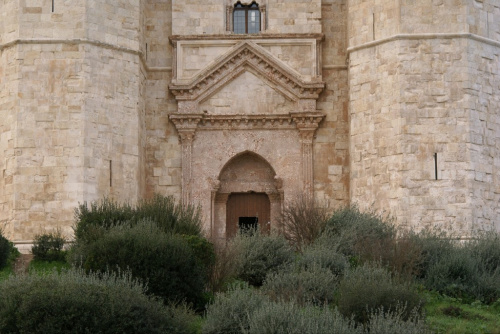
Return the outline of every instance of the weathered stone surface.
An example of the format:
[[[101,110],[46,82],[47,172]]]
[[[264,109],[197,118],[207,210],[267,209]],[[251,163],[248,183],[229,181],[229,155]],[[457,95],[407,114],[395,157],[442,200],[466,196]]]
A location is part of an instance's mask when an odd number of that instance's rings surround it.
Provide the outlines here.
[[[133,202],[158,193],[202,205],[206,232],[222,239],[229,230],[225,223],[227,201],[231,193],[253,191],[267,194],[270,204],[271,227],[275,227],[283,205],[297,194],[306,192],[332,207],[353,202],[389,212],[398,224],[419,227],[437,225],[464,235],[481,228],[500,228],[500,7],[498,0],[447,0],[427,1],[369,0],[257,0],[261,13],[261,33],[240,36],[232,33],[232,11],[236,0],[139,0],[135,1],[71,0],[62,2],[46,0],[5,0],[0,3],[0,226],[13,241],[31,240],[36,233],[60,228],[70,236],[75,205],[107,196],[116,200]],[[246,165],[249,175],[241,175]],[[438,171],[435,176],[435,153]]]

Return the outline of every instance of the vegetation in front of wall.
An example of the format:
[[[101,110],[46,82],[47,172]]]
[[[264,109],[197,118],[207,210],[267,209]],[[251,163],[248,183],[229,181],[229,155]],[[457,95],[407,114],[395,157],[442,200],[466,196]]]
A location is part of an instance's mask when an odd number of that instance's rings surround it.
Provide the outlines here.
[[[105,233],[108,229],[121,224],[133,225],[146,219],[155,222],[162,231],[168,233],[202,236],[202,225],[200,208],[189,205],[185,206],[176,202],[172,196],[167,197],[156,194],[153,198],[140,201],[135,207],[128,204],[118,203],[106,198],[96,202],[80,204],[75,211],[75,219],[76,223],[74,229],[75,235],[75,239],[81,242],[91,242],[97,239]]]
[[[0,280],[4,279],[8,277],[14,273],[14,264],[17,258],[19,257],[20,253],[13,243],[8,240],[3,234],[4,233],[0,227]]]
[[[132,278],[130,274],[86,274],[80,270],[72,270],[59,273],[55,272],[44,275],[26,275],[12,276],[0,282],[0,333],[7,333],[120,333],[195,333],[195,316],[185,308],[168,307],[159,301],[146,295],[144,286]]]
[[[148,285],[148,293],[152,294],[163,299],[166,303],[185,301],[192,304],[197,308],[203,308],[205,302],[204,297],[204,290],[206,282],[206,273],[203,264],[197,257],[187,241],[181,235],[163,233],[156,223],[147,220],[130,226],[123,224],[109,228],[103,236],[93,242],[86,244],[77,244],[71,255],[75,264],[81,263],[82,267],[88,272],[98,272],[130,270],[133,277],[139,279]]]
[[[500,299],[489,305],[476,301],[469,303],[461,299],[447,296],[434,292],[424,292],[427,301],[425,309],[426,313],[426,320],[428,324],[436,333],[451,334],[500,334]]]
[[[12,250],[12,246],[8,239],[3,235],[3,231],[0,227],[0,270],[4,268],[8,265]]]
[[[65,261],[66,253],[64,247],[66,240],[60,231],[56,231],[49,233],[39,234],[35,236],[33,244],[31,251],[34,257],[34,260],[41,261],[56,261],[63,262]]]
[[[201,223],[192,210],[157,195],[142,212],[150,212],[138,219],[129,212],[139,212],[138,208],[106,201],[92,203],[88,212],[80,206],[75,228],[80,233],[67,256],[73,266],[83,268],[79,273],[95,278],[117,277],[128,270],[129,280],[148,286],[142,290],[149,299],[160,298],[172,321],[184,324],[177,327],[179,333],[319,333],[335,331],[341,333],[499,333],[500,313],[500,235],[495,233],[479,234],[469,241],[458,242],[444,234],[425,231],[421,233],[403,232],[396,229],[388,218],[371,212],[363,212],[356,206],[336,210],[311,228],[295,228],[293,237],[287,236],[287,230],[281,235],[254,233],[243,233],[217,247],[201,235]],[[56,280],[58,271],[66,281],[65,262],[34,260],[30,266],[30,276],[49,276]],[[167,217],[184,212],[185,219],[162,219],[158,213],[167,208],[172,210]],[[296,219],[294,224],[308,224],[305,214],[302,220]],[[297,209],[298,213],[317,209],[310,207]],[[72,275],[76,282],[82,282],[78,275]],[[200,226],[199,232],[188,226]],[[50,300],[44,291],[39,293]],[[172,303],[181,307],[171,307]]]

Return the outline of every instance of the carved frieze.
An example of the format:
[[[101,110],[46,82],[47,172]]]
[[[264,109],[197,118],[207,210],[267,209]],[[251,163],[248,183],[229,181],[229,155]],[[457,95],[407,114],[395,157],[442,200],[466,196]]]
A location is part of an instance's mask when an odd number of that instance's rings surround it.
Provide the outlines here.
[[[319,112],[311,112],[307,113],[295,113],[283,114],[261,115],[219,115],[197,114],[172,114],[170,118],[180,133],[189,129],[202,130],[243,130],[262,129],[273,130],[298,129],[301,135],[307,136],[311,133],[311,139],[323,118],[323,114]]]
[[[300,75],[286,66],[266,50],[252,41],[242,41],[216,62],[202,71],[189,83],[179,83],[174,79],[169,88],[179,102],[183,101],[195,101],[199,103],[211,95],[239,75],[242,71],[251,70],[262,77],[291,99],[298,102],[300,110],[305,111],[311,111],[315,110],[315,101],[324,88],[324,84],[318,76],[309,81],[303,80]]]

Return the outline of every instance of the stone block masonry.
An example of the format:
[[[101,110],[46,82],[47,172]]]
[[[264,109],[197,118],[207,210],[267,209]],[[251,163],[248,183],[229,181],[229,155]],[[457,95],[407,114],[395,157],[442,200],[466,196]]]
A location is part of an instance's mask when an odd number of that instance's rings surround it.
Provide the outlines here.
[[[29,243],[35,234],[59,228],[71,237],[74,209],[80,203],[106,197],[129,203],[160,193],[202,205],[205,230],[222,238],[236,227],[225,222],[231,192],[263,191],[269,199],[271,227],[285,204],[299,193],[311,194],[331,208],[352,203],[390,213],[397,224],[419,228],[438,226],[465,236],[478,229],[500,229],[500,3],[496,0],[447,0],[425,1],[387,0],[258,0],[261,32],[244,36],[232,33],[232,14],[237,0],[66,0],[0,0],[0,226],[13,241]],[[233,175],[247,164],[249,175]],[[266,174],[262,183],[257,177]]]

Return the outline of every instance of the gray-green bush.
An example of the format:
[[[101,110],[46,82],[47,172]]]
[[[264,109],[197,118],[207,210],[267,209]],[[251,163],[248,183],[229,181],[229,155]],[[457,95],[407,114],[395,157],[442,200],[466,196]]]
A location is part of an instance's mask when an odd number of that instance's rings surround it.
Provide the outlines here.
[[[245,281],[254,286],[261,286],[267,274],[275,272],[284,267],[293,261],[295,255],[293,250],[283,236],[277,235],[265,235],[257,232],[250,234],[238,234],[231,242],[231,246],[235,251],[235,265],[237,278]]]
[[[427,251],[426,266],[421,279],[426,288],[433,290],[452,297],[456,297],[471,302],[477,299],[487,304],[495,302],[500,296],[500,247],[498,234],[492,232],[488,234],[480,234],[477,238],[470,241],[460,242],[443,239],[439,240],[422,240],[422,244],[441,244],[440,248]],[[427,245],[426,249],[431,248]]]
[[[239,333],[249,329],[249,315],[261,307],[264,303],[268,302],[268,298],[260,294],[243,283],[243,286],[233,285],[227,292],[217,294],[213,302],[207,307],[206,314],[206,319],[202,328],[202,333],[207,334],[234,334]]]
[[[339,311],[346,317],[353,317],[357,323],[367,324],[371,313],[382,307],[387,312],[392,312],[396,311],[398,307],[403,306],[405,311],[402,314],[403,321],[409,319],[412,311],[421,311],[424,301],[410,284],[406,282],[398,282],[392,278],[390,273],[386,269],[369,264],[366,264],[347,271],[340,283],[339,288],[340,294],[338,302]]]
[[[56,232],[41,234],[35,236],[34,242],[31,250],[35,260],[48,261],[65,261],[66,252],[63,250],[66,240],[58,230]]]
[[[148,219],[154,221],[165,233],[171,233],[202,236],[200,209],[190,205],[186,206],[177,203],[171,195],[167,197],[156,194],[153,198],[140,201],[135,208],[128,204],[121,204],[106,198],[100,201],[90,203],[90,207],[86,202],[80,205],[75,211],[75,218],[76,224],[74,228],[76,241],[85,242],[90,242],[95,240],[104,234],[106,230],[112,227],[123,223],[132,224]]]
[[[4,237],[2,229],[0,227],[0,269],[4,268],[7,265],[8,261],[11,251],[11,247],[10,243],[8,239]]]
[[[325,333],[346,334],[353,334],[362,333],[361,329],[355,327],[353,322],[345,319],[338,311],[329,309],[328,307],[315,307],[311,306],[301,307],[293,303],[275,303],[269,302],[263,304],[260,308],[256,309],[251,315],[249,313],[248,329],[241,332],[247,334],[273,334],[277,333],[290,334],[321,334]]]
[[[253,333],[257,334],[276,333],[354,333],[361,333],[360,329],[355,329],[352,322],[345,319],[339,313],[328,308],[307,306],[302,307],[295,303],[273,302],[256,290],[243,286],[231,288],[228,292],[216,295],[214,302],[208,306],[205,322],[202,329],[203,334],[226,334]]]
[[[316,243],[305,248],[297,261],[297,266],[306,268],[315,267],[320,267],[328,269],[335,275],[341,277],[346,269],[349,267],[348,259],[342,254],[336,251],[335,248],[327,244]]]
[[[366,332],[372,334],[428,334],[432,333],[426,325],[423,317],[417,312],[413,311],[408,318],[405,316],[406,311],[404,307],[399,307],[392,311],[386,312],[381,308],[374,311],[370,316]]]
[[[277,273],[272,273],[267,276],[261,289],[262,292],[267,295],[273,300],[278,301],[292,301],[300,305],[311,303],[318,305],[333,302],[338,282],[338,277],[332,273],[329,269],[318,266],[311,266],[307,267],[298,267],[297,269],[283,270]]]
[[[166,307],[161,303],[144,294],[144,287],[128,275],[118,276],[106,274],[96,274],[86,275],[77,269],[60,273],[55,272],[45,275],[29,275],[12,276],[0,283],[0,333],[49,333],[53,334],[66,333],[134,333],[195,333],[191,325],[195,317],[182,310],[173,310]]]
[[[95,241],[87,244],[77,244],[72,252],[72,259],[75,264],[80,264],[88,271],[97,271],[101,272],[122,270],[130,270],[133,276],[140,279],[148,284],[148,292],[160,297],[164,300],[176,302],[184,300],[198,308],[202,308],[205,302],[204,295],[204,289],[207,278],[205,273],[188,242],[182,236],[166,234],[153,222],[144,221],[131,226],[124,224],[109,228],[105,234]]]

